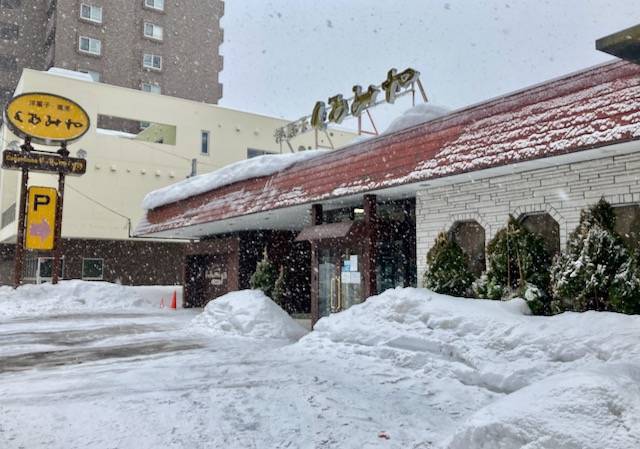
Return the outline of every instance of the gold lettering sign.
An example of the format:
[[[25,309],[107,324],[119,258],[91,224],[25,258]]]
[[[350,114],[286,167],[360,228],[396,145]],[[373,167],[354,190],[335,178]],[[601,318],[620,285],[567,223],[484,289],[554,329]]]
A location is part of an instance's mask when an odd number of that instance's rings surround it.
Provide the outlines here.
[[[44,93],[26,93],[13,98],[6,107],[5,112],[6,120],[11,131],[23,138],[30,137],[34,142],[47,145],[57,145],[62,142],[71,142],[80,138],[89,130],[90,124],[89,116],[83,108],[71,100],[57,95]]]
[[[380,91],[376,86],[370,85],[367,91],[363,93],[361,86],[357,85],[353,87],[354,97],[351,107],[351,112],[354,117],[358,117],[367,109],[375,105],[377,96]]]
[[[394,103],[397,97],[413,92],[416,84],[420,87],[425,103],[427,99],[419,80],[420,74],[416,69],[408,68],[399,73],[394,67],[387,74],[387,79],[378,86],[370,85],[364,93],[360,85],[353,86],[354,97],[346,100],[341,94],[334,95],[328,99],[329,112],[327,112],[327,103],[320,101],[316,102],[312,114],[282,127],[276,130],[274,134],[276,142],[288,141],[299,134],[307,131],[309,127],[318,130],[325,130],[329,123],[339,124],[346,118],[350,116],[357,118],[366,110],[378,104],[377,98],[382,89],[385,93],[385,99],[387,103]]]
[[[349,108],[348,101],[342,97],[344,96],[339,94],[329,98],[329,103],[331,107],[331,111],[328,117],[329,121],[334,123],[339,124],[348,116],[349,112]]]
[[[414,83],[418,80],[420,73],[413,69],[409,68],[399,74],[395,68],[393,68],[388,72],[387,79],[380,85],[385,92],[385,100],[389,103],[394,103],[399,92],[403,89]]]
[[[314,107],[311,117],[310,122],[312,127],[316,129],[323,129],[326,125],[325,123],[327,118],[326,107],[325,103],[319,100]]]

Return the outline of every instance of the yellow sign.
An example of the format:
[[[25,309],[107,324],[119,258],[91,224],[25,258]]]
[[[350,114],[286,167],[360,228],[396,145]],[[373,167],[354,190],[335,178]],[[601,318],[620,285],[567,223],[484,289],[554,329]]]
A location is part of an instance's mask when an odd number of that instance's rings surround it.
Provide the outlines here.
[[[80,138],[89,130],[90,124],[89,116],[83,108],[71,100],[57,95],[44,93],[25,93],[13,98],[6,106],[5,113],[6,120],[11,130],[17,135],[23,138],[31,137],[34,142],[47,145],[56,145],[62,142],[71,142]]]
[[[57,190],[53,188],[41,187],[30,187],[28,190],[28,207],[26,221],[26,229],[25,248],[33,250],[53,250],[55,241],[54,236],[56,218]]]

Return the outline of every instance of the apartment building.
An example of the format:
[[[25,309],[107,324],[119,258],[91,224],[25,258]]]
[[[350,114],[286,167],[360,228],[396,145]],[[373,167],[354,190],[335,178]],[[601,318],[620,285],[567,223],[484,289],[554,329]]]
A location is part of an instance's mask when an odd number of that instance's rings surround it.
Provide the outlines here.
[[[214,104],[222,97],[222,86],[219,82],[219,73],[223,67],[223,60],[218,51],[224,36],[219,22],[224,13],[224,4],[221,0],[41,0],[0,0],[0,101],[4,104],[12,95],[24,68],[45,70],[53,66],[90,74],[94,80],[109,84]]]

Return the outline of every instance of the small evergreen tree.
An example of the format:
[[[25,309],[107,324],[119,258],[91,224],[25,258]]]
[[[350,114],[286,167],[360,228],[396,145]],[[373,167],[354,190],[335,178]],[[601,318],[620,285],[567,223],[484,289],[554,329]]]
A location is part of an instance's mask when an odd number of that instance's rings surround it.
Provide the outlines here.
[[[485,275],[475,285],[475,292],[479,296],[491,299],[505,299],[516,296],[529,296],[528,302],[533,312],[537,314],[549,313],[549,304],[547,292],[549,287],[549,268],[551,264],[551,258],[545,249],[543,238],[529,231],[520,223],[514,217],[510,216],[506,228],[500,230],[490,242],[487,248],[488,269]]]
[[[258,289],[263,291],[267,296],[271,297],[275,285],[277,273],[276,269],[270,260],[269,260],[266,248],[265,247],[262,260],[256,265],[256,270],[250,279],[250,285],[252,289]]]
[[[273,299],[279,306],[285,310],[290,313],[292,311],[288,310],[285,303],[286,301],[285,278],[284,269],[281,265],[279,272],[279,274],[275,282],[273,290]]]
[[[565,310],[583,311],[587,310],[612,311],[627,313],[640,313],[640,273],[636,259],[625,246],[620,236],[614,231],[615,215],[612,207],[602,198],[596,205],[581,213],[580,223],[569,239],[566,252],[556,259],[551,272],[553,293],[555,298],[554,305],[558,311]]]
[[[427,255],[427,269],[424,275],[424,286],[438,293],[454,296],[467,296],[474,278],[469,269],[468,258],[459,245],[445,233],[440,233],[437,237],[434,245],[429,251]]]

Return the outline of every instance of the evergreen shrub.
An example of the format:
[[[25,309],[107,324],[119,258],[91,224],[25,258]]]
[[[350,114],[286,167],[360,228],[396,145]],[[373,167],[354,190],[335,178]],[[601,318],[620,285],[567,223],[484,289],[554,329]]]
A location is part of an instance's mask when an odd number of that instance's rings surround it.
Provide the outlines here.
[[[470,271],[468,257],[457,243],[445,233],[440,233],[437,237],[434,245],[427,254],[427,269],[424,275],[424,286],[438,293],[454,296],[468,296],[470,292],[470,287],[473,281],[474,277]]]

